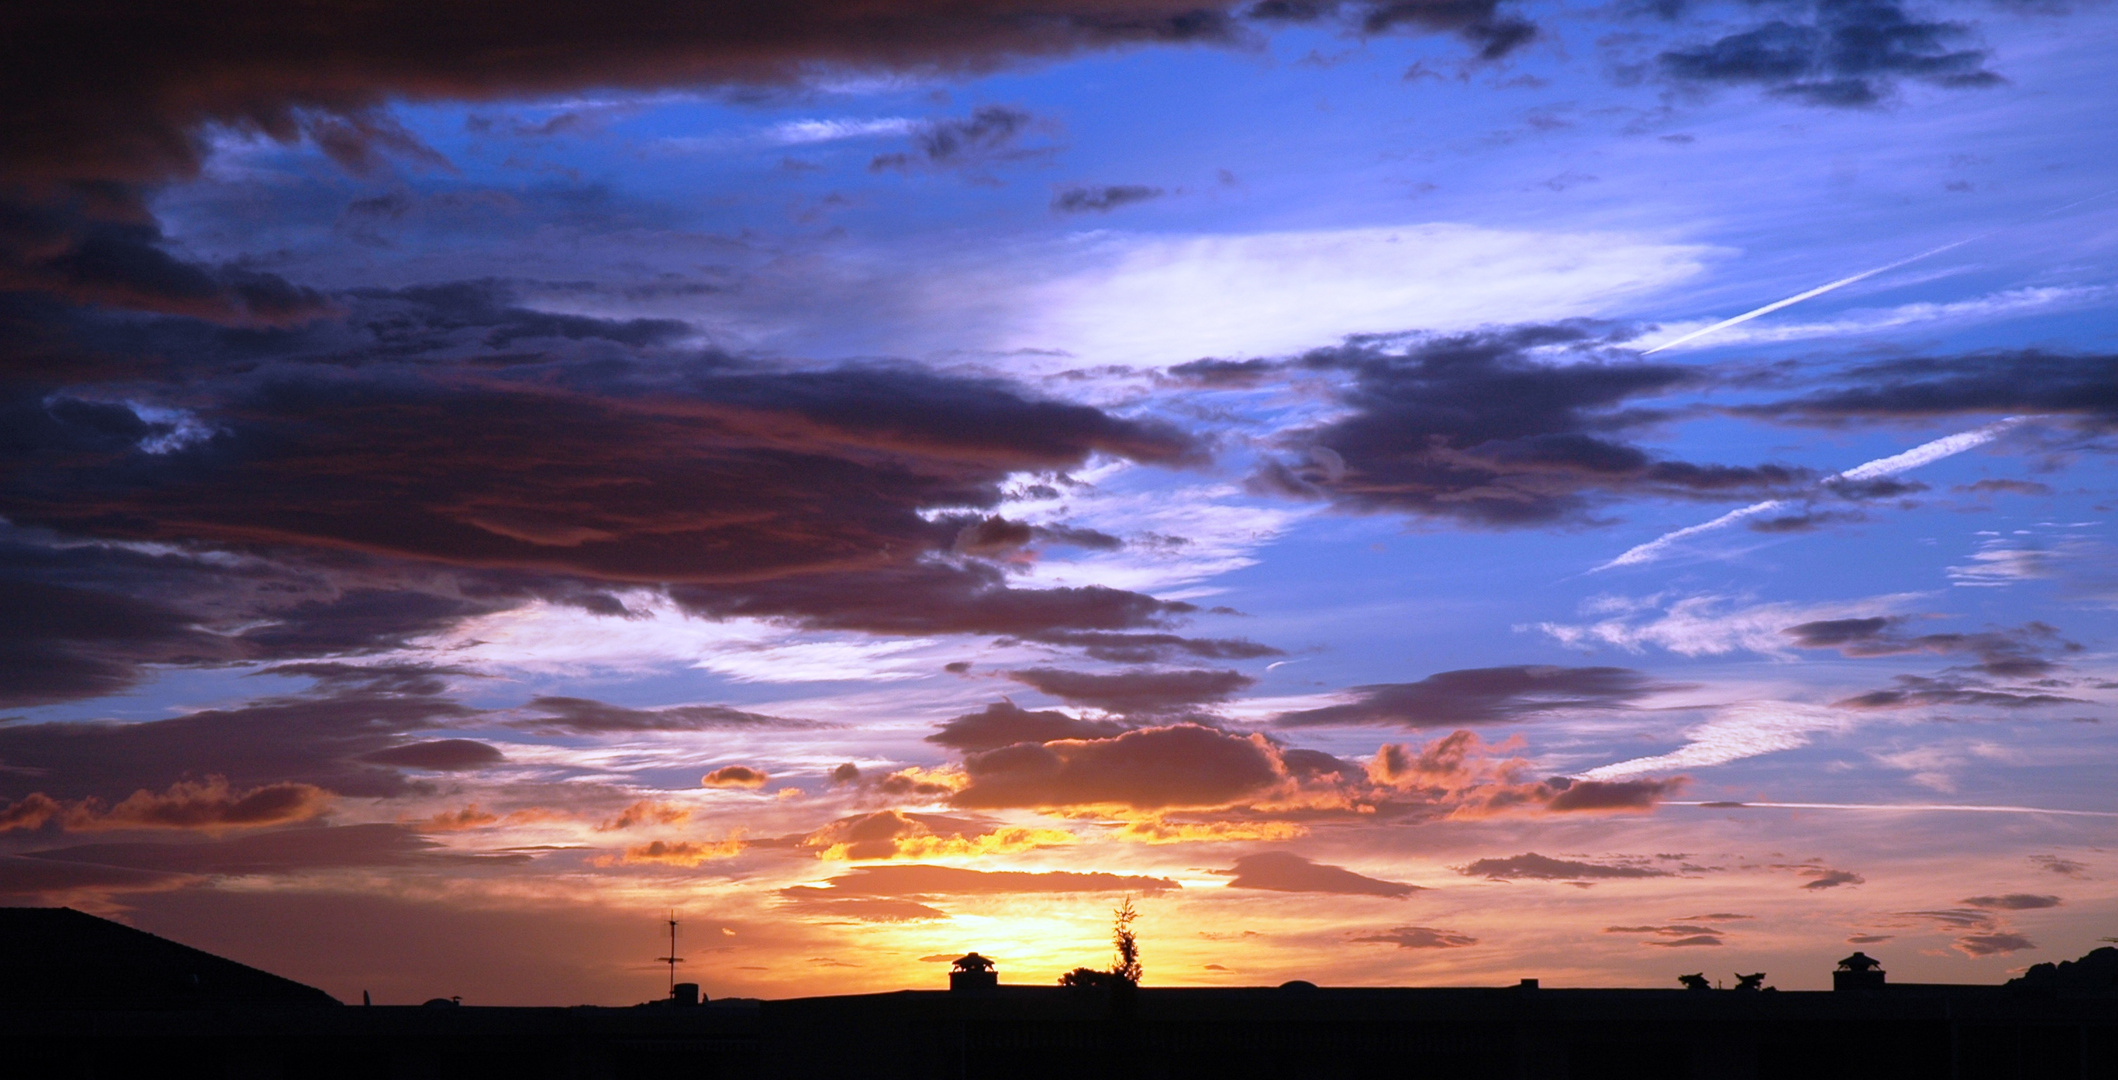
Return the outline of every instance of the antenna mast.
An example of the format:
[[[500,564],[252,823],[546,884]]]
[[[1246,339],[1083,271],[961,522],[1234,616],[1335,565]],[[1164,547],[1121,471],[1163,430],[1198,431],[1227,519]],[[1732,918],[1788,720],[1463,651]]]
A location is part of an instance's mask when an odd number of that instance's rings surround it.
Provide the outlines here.
[[[673,909],[668,914],[667,920],[670,942],[668,955],[655,959],[659,962],[666,963],[669,967],[669,997],[674,1000],[675,968],[678,963],[682,962],[682,958],[676,955],[676,942],[678,921],[674,917]]]

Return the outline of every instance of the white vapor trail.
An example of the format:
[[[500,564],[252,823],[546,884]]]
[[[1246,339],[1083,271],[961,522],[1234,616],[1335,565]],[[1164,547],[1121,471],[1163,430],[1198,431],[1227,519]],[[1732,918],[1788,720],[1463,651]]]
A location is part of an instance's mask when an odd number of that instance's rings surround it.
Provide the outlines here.
[[[2031,417],[2011,416],[1972,430],[1939,438],[1898,454],[1870,461],[1838,473],[1822,482],[1826,485],[1840,481],[1865,481],[1899,474],[1946,458],[1988,443]],[[1788,504],[1783,500],[1768,500],[1730,511],[1713,520],[1673,531],[1629,549],[1610,561],[1594,568],[1595,572],[1654,561],[1678,543],[1696,535],[1720,529],[1749,517],[1779,509]]]
[[[1974,237],[1937,247],[1886,265],[1855,274],[1766,305],[1681,336],[1645,351],[1642,355],[1649,355],[1684,344],[1714,333],[1889,271],[1969,243]]]
[[[1688,806],[1716,809],[1748,809],[1752,808],[1840,810],[1894,812],[1966,812],[2036,814],[2094,817],[2118,817],[2118,811],[2073,810],[2004,805],[1958,804],[1861,804],[1782,802],[1756,802],[1724,803],[1693,801],[1664,801],[1663,805]]]

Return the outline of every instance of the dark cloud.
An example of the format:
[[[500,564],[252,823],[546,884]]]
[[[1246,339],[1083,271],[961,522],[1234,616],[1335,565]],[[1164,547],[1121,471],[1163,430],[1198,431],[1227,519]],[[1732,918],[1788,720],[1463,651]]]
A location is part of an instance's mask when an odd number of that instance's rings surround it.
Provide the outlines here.
[[[939,167],[971,167],[1036,155],[1039,151],[1021,146],[1017,140],[1033,126],[1034,118],[1023,110],[1002,106],[981,106],[965,118],[924,121],[912,133],[913,152],[879,155],[870,161],[870,171],[908,168],[916,164]]]
[[[1835,377],[1845,385],[1781,401],[1733,408],[1734,413],[1775,419],[1838,422],[1860,419],[1908,419],[1970,415],[2031,414],[2072,417],[2085,425],[2102,431],[2118,425],[2118,355],[2061,353],[2026,349],[1990,351],[1949,356],[1911,357],[1850,367]]]
[[[1362,698],[1356,702],[1282,714],[1274,722],[1284,727],[1366,724],[1384,724],[1417,727],[1514,722],[1553,709],[1621,708],[1662,688],[1640,672],[1615,667],[1565,667],[1517,665],[1441,672],[1414,683],[1378,684],[1350,688]]]
[[[327,314],[334,306],[321,294],[275,275],[228,263],[209,265],[186,262],[163,250],[164,234],[146,207],[150,192],[142,184],[106,177],[73,177],[24,183],[19,160],[0,167],[0,291],[33,291],[67,303],[153,311],[252,325],[297,322]],[[19,148],[20,138],[0,136],[0,163],[9,149]],[[18,96],[0,89],[0,101]]]
[[[77,863],[56,862],[45,859],[0,855],[0,896],[15,898],[37,898],[46,902],[61,901],[80,895],[93,896],[179,887],[191,879],[188,875],[171,872]]]
[[[1978,957],[2004,954],[2037,948],[2036,943],[2022,934],[2006,931],[1960,935],[1954,940],[1954,947],[1970,956]]]
[[[1810,880],[1801,885],[1803,889],[1812,891],[1829,889],[1847,885],[1865,884],[1865,878],[1861,875],[1847,871],[1818,867],[1801,870],[1800,874]]]
[[[1189,711],[1190,707],[1225,700],[1229,695],[1254,685],[1257,680],[1233,670],[1132,671],[1113,674],[1098,674],[1043,668],[1009,671],[1008,677],[1046,694],[1073,703],[1116,713],[1153,715]]]
[[[1171,366],[1166,371],[1167,375],[1188,382],[1211,388],[1239,389],[1252,387],[1286,370],[1287,365],[1282,362],[1260,358],[1253,358],[1238,361],[1214,359],[1201,359]]]
[[[1475,937],[1451,931],[1419,926],[1402,926],[1373,934],[1351,938],[1353,942],[1390,944],[1409,949],[1457,948],[1475,945],[1479,941]]]
[[[1195,611],[1193,605],[1100,586],[1023,589],[1011,588],[1003,572],[989,565],[924,562],[857,573],[803,575],[747,584],[672,587],[669,595],[689,613],[712,618],[750,617],[792,619],[814,628],[903,635],[978,634],[1026,638],[1058,644],[1085,644],[1092,655],[1103,642],[1096,634],[1165,625]],[[1186,640],[1172,636],[1166,648],[1187,649]],[[889,556],[887,546],[868,558],[878,561]]]
[[[1649,939],[1642,941],[1644,945],[1676,948],[1724,945],[1723,931],[1710,926],[1677,924],[1673,925],[1617,926],[1606,927],[1603,932],[1607,934],[1631,934],[1652,935]]]
[[[280,319],[316,310],[317,296],[278,278],[233,266],[193,266],[166,253],[147,205],[153,185],[198,174],[214,125],[288,142],[306,139],[353,174],[447,164],[383,111],[390,102],[534,97],[597,88],[644,90],[676,86],[793,87],[825,68],[970,73],[1021,59],[1131,43],[1229,41],[1234,33],[1225,13],[1193,3],[1058,4],[1031,9],[1003,0],[940,9],[920,4],[874,5],[822,0],[701,17],[675,0],[630,0],[589,10],[551,2],[516,9],[504,20],[466,3],[321,6],[296,12],[253,0],[224,0],[135,15],[121,27],[72,5],[31,0],[0,13],[0,38],[37,45],[19,52],[0,86],[0,107],[12,119],[0,147],[0,288],[34,288],[78,300],[233,319]],[[990,107],[919,134],[916,152],[943,161],[988,148],[1019,114]]]
[[[1903,912],[1898,914],[1903,918],[1928,921],[1941,931],[1959,933],[1952,945],[1967,955],[1975,957],[2037,948],[2036,944],[2023,936],[2011,931],[1988,912],[1974,909],[1958,908]]]
[[[670,353],[668,324],[547,315],[512,306],[490,281],[360,294],[343,321],[264,335],[147,321],[110,342],[115,351],[165,351],[185,358],[183,401],[151,406],[110,404],[81,389],[0,396],[0,515],[51,540],[0,546],[0,608],[21,613],[0,636],[0,654],[20,676],[0,691],[26,704],[108,691],[137,681],[145,664],[333,656],[391,648],[470,618],[541,599],[612,617],[633,616],[609,585],[680,583],[673,599],[695,616],[787,619],[813,627],[887,633],[1139,635],[1082,644],[1108,654],[1258,655],[1269,647],[1168,633],[1194,607],[1110,588],[1021,589],[983,558],[1029,538],[1106,549],[1118,541],[1094,530],[983,520],[961,551],[964,519],[930,519],[929,507],[994,505],[1020,472],[1062,473],[1101,453],[1170,466],[1203,461],[1203,444],[1172,426],[1033,396],[1016,385],[879,364],[806,371]],[[79,538],[157,542],[176,555],[82,545]],[[210,548],[243,550],[243,566],[209,561]]]
[[[1090,657],[1112,663],[1135,664],[1160,662],[1181,656],[1205,660],[1237,660],[1286,655],[1283,650],[1244,639],[1190,638],[1168,633],[1123,633],[1104,631],[1049,630],[1034,634],[1033,640],[1048,644],[1079,648]]]
[[[1162,188],[1139,185],[1113,185],[1101,187],[1072,186],[1057,190],[1051,202],[1051,209],[1063,213],[1107,212],[1120,207],[1153,200],[1166,194]]]
[[[1300,748],[1282,747],[1279,752],[1283,763],[1289,774],[1299,779],[1311,779],[1338,778],[1353,780],[1359,778],[1363,772],[1361,765],[1343,760],[1326,752]]]
[[[401,742],[404,736],[475,717],[477,711],[446,699],[438,685],[406,684],[404,672],[385,669],[376,679],[361,681],[342,671],[338,682],[322,682],[310,693],[259,698],[239,706],[200,710],[170,719],[128,723],[70,721],[0,726],[0,759],[10,766],[0,773],[0,797],[16,798],[35,790],[65,800],[93,797],[110,799],[133,791],[158,791],[185,777],[221,776],[236,789],[255,789],[264,785],[309,784],[342,795],[377,797],[404,794],[413,787],[399,771],[364,759]]]
[[[2086,876],[2087,866],[2077,861],[2052,855],[2041,854],[2029,856],[2030,861],[2041,870],[2051,873],[2072,878],[2082,878]]]
[[[220,840],[205,840],[187,843],[117,843],[84,845],[29,852],[28,857],[59,862],[189,874],[274,874],[335,867],[404,866],[437,861],[440,845],[403,826],[388,823],[332,827],[285,829]]]
[[[2045,496],[2053,494],[2053,489],[2048,485],[2039,482],[2010,479],[1986,479],[1967,484],[1954,486],[1950,490],[1970,494],[2017,494],[2029,496]]]
[[[1612,865],[1551,858],[1532,852],[1510,857],[1481,859],[1456,869],[1465,876],[1484,877],[1495,880],[1524,879],[1569,881],[1576,880],[1629,879],[1672,876],[1670,872],[1648,866],[1622,864]]]
[[[535,731],[592,734],[615,732],[668,731],[759,728],[805,728],[817,726],[815,722],[754,713],[719,705],[691,705],[649,709],[625,707],[588,699],[564,696],[540,696],[532,699],[521,708],[542,715],[512,722],[513,726]]]
[[[1122,540],[1096,530],[1062,525],[1032,525],[995,515],[968,521],[956,534],[952,549],[959,553],[989,558],[1010,556],[1033,542],[1038,541],[1093,550],[1116,550],[1125,546]]]
[[[1423,890],[1420,886],[1372,878],[1335,866],[1316,863],[1292,853],[1268,852],[1237,857],[1231,869],[1210,871],[1232,877],[1228,887],[1285,892],[1380,896],[1402,898]]]
[[[938,588],[990,603],[998,578],[911,564],[920,554],[946,549],[953,537],[918,512],[927,506],[991,504],[1016,470],[1073,468],[1098,451],[1166,465],[1198,460],[1198,444],[1167,424],[1120,419],[1090,407],[1037,399],[1005,384],[888,366],[774,372],[699,364],[681,376],[610,364],[471,378],[468,370],[348,372],[294,364],[227,380],[211,413],[211,434],[169,452],[109,452],[102,429],[70,422],[49,403],[23,412],[33,434],[0,488],[0,506],[14,521],[130,539],[280,544],[621,581],[743,582],[787,574],[822,576],[893,570],[877,587]],[[1072,629],[1124,629],[1129,621],[1107,616]],[[1073,597],[1133,595],[1107,590],[1072,590]],[[738,596],[724,605],[757,604],[756,596]]]
[[[2054,895],[2012,893],[2000,895],[1977,896],[1965,899],[1959,902],[1971,907],[2000,910],[2033,910],[2061,906],[2061,898]]]
[[[1298,358],[1296,369],[1350,373],[1353,383],[1339,393],[1348,414],[1328,424],[1284,433],[1279,442],[1298,457],[1268,459],[1250,479],[1253,490],[1293,497],[1326,498],[1346,510],[1411,514],[1495,529],[1590,521],[1598,504],[1620,495],[1708,499],[1754,499],[1787,491],[1811,479],[1806,470],[1780,465],[1728,466],[1659,459],[1624,439],[1626,431],[1663,419],[1666,414],[1633,403],[1688,387],[1700,379],[1698,369],[1622,359],[1585,325],[1563,324],[1410,339],[1408,344],[1360,339]],[[1562,362],[1540,358],[1554,348],[1573,353]]]
[[[996,515],[978,520],[964,526],[956,535],[953,546],[956,552],[987,557],[1005,554],[1027,545],[1034,538],[1034,529],[1026,523],[1012,521]]]
[[[1034,526],[1032,530],[1034,538],[1042,541],[1090,550],[1117,551],[1124,547],[1124,541],[1116,537],[1093,529],[1061,525]]]
[[[962,715],[945,722],[935,734],[927,736],[926,741],[961,751],[971,752],[993,750],[1021,743],[1042,743],[1060,740],[1100,739],[1115,736],[1128,730],[1128,725],[1112,720],[1083,720],[1055,710],[1029,711],[1004,701],[989,705],[981,712]]]
[[[1796,512],[1766,517],[1749,518],[1745,523],[1745,527],[1754,532],[1773,534],[1788,534],[1810,532],[1830,524],[1861,521],[1865,516],[1858,512],[1824,510],[1807,507]]]
[[[1275,748],[1260,735],[1242,736],[1191,723],[1133,730],[1111,738],[1027,743],[965,754],[964,767],[968,783],[950,797],[955,805],[967,808],[1046,807],[1110,805],[1149,810],[1229,806],[1266,793],[1287,779]]]
[[[475,770],[502,763],[506,758],[499,749],[488,744],[467,739],[446,739],[404,744],[364,755],[365,760],[387,765],[435,771]]]
[[[179,611],[150,601],[58,585],[0,579],[0,680],[0,707],[22,707],[119,692],[139,682],[148,664],[223,659],[231,651]]]
[[[1657,61],[1663,74],[1676,82],[1693,85],[1736,84],[1762,86],[1771,95],[1822,106],[1858,107],[1875,105],[1887,97],[1900,79],[1947,88],[1991,87],[2005,81],[1986,67],[1990,55],[1982,49],[1954,47],[1973,35],[1963,23],[1919,20],[1892,0],[1800,0],[1778,5],[1783,15],[1702,46],[1661,53]]]
[[[1501,14],[1499,0],[1365,0],[1345,4],[1334,0],[1258,0],[1243,12],[1248,19],[1267,24],[1311,24],[1329,21],[1364,37],[1396,32],[1453,33],[1475,47],[1477,60],[1498,61],[1539,36],[1535,25],[1519,17]]]
[[[1652,809],[1661,799],[1675,793],[1689,781],[1684,776],[1664,779],[1644,778],[1620,781],[1591,781],[1562,778],[1558,781],[1548,781],[1548,786],[1560,788],[1545,804],[1547,810],[1555,812],[1608,812]]]
[[[830,895],[830,890],[799,886],[780,890],[784,905],[797,913],[872,923],[898,923],[948,919],[948,913],[930,905],[911,900],[883,897],[862,897],[840,898]]]
[[[2082,645],[2062,639],[2055,627],[2034,621],[2009,630],[1969,633],[1908,634],[1903,631],[1909,620],[1903,617],[1868,617],[1817,621],[1790,626],[1780,631],[1799,647],[1807,649],[1833,648],[1850,657],[1870,657],[1925,653],[1944,655],[1968,654],[1978,659],[1973,668],[1987,675],[2004,678],[2032,678],[2047,675],[2060,666],[2049,654],[2081,652]]]
[[[106,694],[137,683],[160,666],[207,666],[325,656],[348,657],[401,647],[415,637],[442,631],[459,619],[511,607],[540,594],[562,602],[571,590],[498,580],[397,572],[360,558],[272,559],[179,543],[144,547],[77,541],[44,531],[0,525],[0,699],[29,704]],[[377,668],[369,663],[362,678],[374,678]],[[282,673],[312,674],[283,667]]]
[[[1840,707],[1866,709],[1883,709],[1946,705],[2015,709],[2067,704],[2084,704],[2083,699],[2038,691],[2025,692],[1989,688],[1981,684],[1951,677],[1933,677],[1901,675],[1894,677],[1895,687],[1861,694],[1833,703]]]

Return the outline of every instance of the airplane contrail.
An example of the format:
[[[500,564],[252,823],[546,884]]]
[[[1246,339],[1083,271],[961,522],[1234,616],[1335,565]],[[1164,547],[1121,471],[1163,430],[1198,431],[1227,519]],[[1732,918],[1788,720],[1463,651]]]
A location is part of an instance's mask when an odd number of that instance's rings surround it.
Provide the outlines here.
[[[1681,336],[1645,351],[1642,355],[1650,355],[1697,339],[1889,271],[1969,243],[1979,237],[1972,237],[1937,247],[1883,266],[1852,275],[1766,305]]]
[[[2058,809],[2002,805],[1960,804],[1837,804],[1833,803],[1664,801],[1661,805],[1686,806],[1719,809],[1777,808],[1899,812],[1969,812],[2035,814],[2096,817],[2118,817],[2118,812]]]
[[[1941,460],[1988,443],[2031,417],[2011,416],[1975,429],[1939,438],[1897,454],[1867,462],[1836,474],[1821,482],[1820,486],[1840,481],[1865,481],[1894,475]],[[1593,572],[1654,561],[1676,544],[1695,535],[1720,529],[1749,517],[1779,509],[1786,505],[1785,500],[1768,500],[1730,511],[1710,521],[1676,530],[1629,549],[1610,561],[1594,568]]]

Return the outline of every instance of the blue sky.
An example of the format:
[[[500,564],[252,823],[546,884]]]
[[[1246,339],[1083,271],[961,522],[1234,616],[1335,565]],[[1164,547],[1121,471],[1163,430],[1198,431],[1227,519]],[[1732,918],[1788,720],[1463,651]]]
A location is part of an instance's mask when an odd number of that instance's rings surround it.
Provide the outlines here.
[[[514,26],[429,26],[422,8],[332,9],[306,29],[248,7],[119,33],[138,78],[104,83],[40,68],[9,93],[40,122],[6,154],[1,479],[0,902],[87,906],[350,995],[547,1003],[652,997],[660,912],[680,909],[708,993],[773,996],[932,984],[938,957],[977,948],[1024,982],[1098,960],[1107,908],[1135,896],[1151,982],[1666,984],[1684,970],[1763,970],[1805,989],[1855,946],[1917,981],[1988,981],[2087,949],[2112,930],[2113,432],[2118,231],[2105,7],[1831,1],[1718,5],[996,5],[979,17],[910,3],[884,23],[831,3],[777,30],[621,2],[602,23],[539,7]],[[95,35],[54,7],[17,28],[63,59]],[[1872,270],[1815,297],[1679,343],[1718,322]]]

